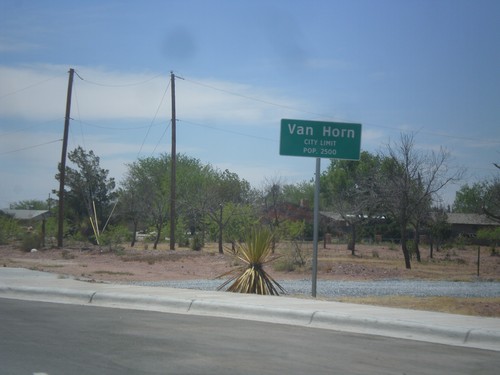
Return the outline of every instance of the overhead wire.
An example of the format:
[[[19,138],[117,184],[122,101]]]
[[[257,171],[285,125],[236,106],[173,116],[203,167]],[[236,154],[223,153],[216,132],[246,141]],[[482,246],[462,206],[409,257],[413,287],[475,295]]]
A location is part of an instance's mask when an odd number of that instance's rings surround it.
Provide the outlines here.
[[[218,131],[237,135],[252,138],[264,140],[269,141],[275,142],[278,140],[265,137],[253,135],[245,133],[227,129],[223,129],[215,126],[203,124],[187,120],[179,119],[177,119],[177,121],[201,127],[212,129]]]
[[[137,130],[148,128],[151,126],[153,127],[163,125],[160,123],[149,125],[134,126],[126,127],[122,127],[108,126],[92,123],[86,121],[80,120],[80,122],[84,125],[97,128],[103,129],[120,131]]]
[[[54,140],[38,144],[25,147],[17,149],[4,152],[0,152],[0,155],[4,155],[17,152],[35,148],[46,145],[62,141],[62,139],[58,139]]]
[[[64,118],[59,118],[55,119],[49,120],[39,123],[36,123],[32,125],[10,131],[8,131],[0,132],[0,136],[6,136],[18,133],[37,127],[41,124],[46,124],[62,120]]]
[[[164,130],[153,150],[151,154],[151,157],[155,153],[157,148],[160,144],[167,132],[167,131],[170,127],[172,123],[171,119],[169,122],[169,124]]]
[[[235,92],[230,90],[194,80],[183,76],[182,79],[193,84],[245,99],[306,114],[313,115],[320,118],[333,119],[333,116],[297,108],[292,106],[263,99],[256,97]],[[139,127],[116,128],[93,124],[81,120],[78,97],[75,95],[82,139],[85,145],[85,139],[82,124],[95,127],[116,130],[131,130],[147,128],[146,134],[141,144],[139,151],[137,155],[140,155],[151,130],[155,122],[168,90],[170,86],[170,80],[165,90],[151,122],[147,126]],[[419,128],[418,132],[440,137],[461,140],[475,141],[484,144],[499,144],[500,140],[491,139],[485,140],[486,139],[473,138],[445,133],[435,132]],[[109,84],[90,80],[83,78],[79,71],[74,73],[83,81],[90,84],[106,87],[126,87],[140,85],[147,83],[163,75],[164,74],[158,74],[147,79],[137,82],[121,84]],[[227,129],[222,129],[214,126],[187,120],[178,120],[193,125],[222,132],[234,134],[241,136],[272,141],[277,141],[272,139]],[[56,76],[32,84],[1,96],[0,99],[12,95],[39,85],[57,78]],[[370,123],[363,123],[366,125],[393,130],[400,132],[416,131],[415,130]],[[24,148],[7,152],[8,153],[40,146],[35,145]],[[163,139],[170,124],[169,124],[161,136]],[[155,147],[153,153],[155,152],[160,142],[160,140]],[[24,128],[29,129],[30,127]]]
[[[79,124],[80,132],[82,140],[83,148],[86,150],[85,138],[81,121],[80,109],[77,89],[75,83],[73,86],[73,92],[76,105],[77,116],[78,120],[75,120],[71,118],[69,119],[75,121]],[[72,129],[71,125],[70,127],[70,131]]]
[[[136,86],[144,84],[149,82],[161,76],[163,76],[163,74],[161,73],[150,78],[148,78],[142,81],[132,83],[120,84],[108,84],[91,81],[82,77],[75,69],[75,74],[83,81],[87,83],[99,86],[106,87],[125,87]]]
[[[300,109],[291,106],[262,99],[238,93],[225,89],[183,77],[185,81],[231,95],[273,106],[295,111],[301,113],[313,115],[319,118],[327,119],[331,119],[334,121],[338,121],[334,116],[327,114]],[[365,125],[392,130],[405,133],[410,131],[424,133],[430,135],[461,140],[471,140],[487,144],[500,144],[500,139],[488,139],[488,140],[455,135],[447,133],[442,133],[426,130],[422,128],[418,130],[414,129],[408,129],[397,127],[364,122]],[[354,121],[345,120],[341,122],[354,123]]]
[[[84,124],[100,128],[116,130],[134,130],[142,128],[147,128],[146,134],[143,140],[138,153],[137,156],[139,156],[144,146],[146,140],[149,135],[151,129],[154,125],[160,109],[170,86],[170,80],[168,83],[152,120],[148,126],[140,127],[117,128],[113,127],[109,127],[92,124],[79,120],[80,124]],[[145,80],[137,82],[124,84],[108,84],[92,81],[82,77],[82,76],[79,72],[75,70],[75,73],[79,79],[85,82],[99,86],[108,87],[127,87],[141,85],[149,82],[163,75],[159,74]],[[165,134],[168,129],[169,125],[164,131],[153,151],[154,153]],[[84,142],[83,131],[82,131],[82,137]]]
[[[83,194],[83,198],[92,228],[93,228],[97,243],[99,243],[99,224],[97,216],[97,212],[95,207],[94,194],[93,187],[90,181],[83,179],[86,186],[82,186],[84,193]],[[78,120],[70,118],[71,121],[76,121],[79,125],[82,142],[83,150],[87,153],[87,149],[82,125],[81,120],[80,108],[78,98],[78,92],[76,86],[77,86],[74,82],[73,87],[73,96],[76,107],[77,116]],[[72,139],[75,146],[80,144],[76,142],[76,138],[73,132],[73,128],[71,125],[69,128]],[[81,75],[80,77],[75,70],[75,74],[82,80]]]
[[[9,92],[0,96],[0,100],[1,100],[9,96],[14,95],[18,93],[37,86],[55,79],[59,78],[59,76],[54,76],[38,82],[32,84],[16,90],[14,91]]]
[[[145,136],[143,140],[138,153],[137,154],[137,158],[141,154],[144,144],[148,136],[152,126],[157,117],[157,116],[162,105],[165,97],[167,93],[170,86],[170,80],[168,80],[168,83],[165,89],[159,104],[157,108],[153,118],[151,121]]]
[[[295,111],[305,113],[311,114],[317,116],[323,116],[317,113],[303,110],[287,105],[273,102],[266,100],[234,92],[229,90],[216,87],[215,86],[192,80],[184,77],[183,80],[190,82],[197,85],[215,90],[221,92],[246,99],[262,103]]]

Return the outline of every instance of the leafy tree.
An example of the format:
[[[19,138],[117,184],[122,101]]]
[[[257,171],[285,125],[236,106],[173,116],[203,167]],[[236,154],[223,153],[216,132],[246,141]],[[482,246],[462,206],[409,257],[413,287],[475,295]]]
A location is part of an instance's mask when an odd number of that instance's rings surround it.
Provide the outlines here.
[[[237,174],[231,172],[226,169],[221,173],[215,174],[207,187],[207,209],[206,213],[211,221],[217,224],[218,230],[218,241],[219,253],[223,254],[223,241],[225,228],[229,225],[236,215],[240,215],[244,212],[239,210],[238,207],[246,202],[250,186],[248,182],[239,178]]]
[[[477,238],[480,240],[487,241],[490,245],[492,248],[492,254],[496,254],[496,248],[500,242],[500,227],[495,227],[497,228],[486,228],[482,229],[477,232]]]
[[[488,189],[488,184],[485,182],[477,182],[470,186],[467,184],[463,185],[456,193],[455,198],[453,205],[453,211],[459,213],[474,213],[479,214],[483,213],[484,200],[486,196]]]
[[[120,197],[122,207],[126,207],[129,203],[128,210],[124,211],[127,218],[134,223],[134,233],[140,222],[147,222],[148,226],[150,225],[154,226],[156,233],[153,247],[155,250],[161,237],[161,233],[168,216],[170,205],[169,195],[170,193],[170,174],[169,170],[170,162],[168,155],[162,155],[157,158],[150,157],[140,159],[128,165],[128,170],[126,174],[125,179],[122,183],[123,191]]]
[[[490,218],[496,221],[500,222],[500,177],[497,177],[488,183],[488,188],[484,198],[483,205],[483,212]]]
[[[453,206],[454,212],[483,214],[496,221],[500,221],[500,177],[495,177],[495,178],[474,183],[471,187],[467,184],[463,185],[457,192]],[[496,169],[500,167],[499,165],[495,164]]]
[[[215,178],[216,172],[210,164],[203,164],[200,160],[182,155],[177,156],[177,195],[176,199],[177,207],[177,215],[182,217],[192,235],[201,232],[201,241],[204,242],[205,221],[206,213],[210,205],[209,188]]]
[[[125,179],[122,187],[119,191],[118,209],[117,210],[119,216],[126,221],[132,223],[131,248],[135,245],[137,232],[141,229],[146,229],[150,213],[148,204],[149,200],[143,198],[140,194],[140,181],[137,180],[136,176],[128,174]]]
[[[11,209],[15,209],[34,210],[47,210],[50,208],[47,201],[33,199],[31,200],[25,200],[14,203],[10,205]]]
[[[20,227],[17,221],[11,216],[7,214],[0,210],[0,245],[5,244],[14,239],[19,235],[20,231]]]
[[[342,160],[333,159],[329,167],[321,177],[322,194],[328,207],[340,214],[344,220],[348,223],[351,230],[350,240],[348,244],[348,249],[351,250],[353,255],[355,254],[356,235],[358,227],[370,222],[380,214],[380,203],[376,184],[377,174],[380,169],[381,161],[379,157],[363,151],[360,156],[360,161]]]
[[[258,222],[258,218],[253,205],[229,202],[220,206],[219,216],[215,215],[209,215],[209,225],[211,231],[218,240],[219,244],[219,252],[220,252],[222,242],[230,242],[234,251],[236,247],[236,243],[242,241],[248,232],[248,228],[254,227]],[[220,230],[222,226],[223,231]],[[222,233],[222,238],[220,237]]]
[[[176,177],[176,230],[182,243],[186,238],[185,232],[189,231],[192,236],[196,235],[199,243],[204,243],[203,235],[208,217],[213,222],[217,222],[221,238],[223,229],[232,220],[231,215],[225,215],[224,219],[220,220],[220,207],[229,203],[240,204],[246,201],[246,197],[250,189],[249,183],[239,178],[236,174],[226,170],[222,172],[215,169],[209,164],[203,164],[197,159],[180,154],[177,156]],[[158,158],[147,158],[141,159],[129,165],[126,177],[122,184],[121,205],[127,219],[131,221],[136,230],[140,222],[154,226],[156,232],[155,249],[161,237],[161,233],[170,216],[170,155],[166,154]]]
[[[68,158],[77,168],[66,166],[65,191],[65,207],[66,211],[65,216],[73,222],[74,228],[80,228],[87,218],[97,218],[97,223],[94,225],[104,224],[107,220],[112,209],[112,202],[116,196],[114,191],[115,187],[115,183],[114,178],[108,177],[109,171],[100,167],[100,158],[91,150],[87,152],[80,146],[68,153]],[[58,172],[55,179],[60,180],[60,175]],[[84,233],[88,235],[91,232]]]
[[[314,200],[314,189],[315,189],[313,181],[308,182],[304,181],[296,184],[284,184],[282,191],[284,197],[284,201],[298,205],[308,205],[312,207]]]

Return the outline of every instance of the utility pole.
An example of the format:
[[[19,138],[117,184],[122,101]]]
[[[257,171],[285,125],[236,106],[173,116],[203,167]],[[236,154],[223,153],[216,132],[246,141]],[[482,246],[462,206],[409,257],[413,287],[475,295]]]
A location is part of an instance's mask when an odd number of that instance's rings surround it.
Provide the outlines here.
[[[63,247],[64,214],[64,197],[65,175],[66,158],[69,128],[70,115],[73,80],[74,73],[74,69],[70,68],[69,72],[69,76],[67,94],[66,111],[64,127],[64,132],[60,167],[60,171],[59,200],[58,223],[58,234],[57,243],[59,248]]]
[[[171,178],[170,201],[170,250],[175,250],[175,223],[176,201],[176,119],[175,96],[175,76],[172,70],[171,72],[171,108],[172,113],[171,126],[172,130],[171,151]]]

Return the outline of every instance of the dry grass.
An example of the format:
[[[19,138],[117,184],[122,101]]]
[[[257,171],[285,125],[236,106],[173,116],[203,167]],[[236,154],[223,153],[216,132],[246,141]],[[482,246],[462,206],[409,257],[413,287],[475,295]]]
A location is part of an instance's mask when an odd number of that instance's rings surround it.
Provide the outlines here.
[[[429,258],[429,250],[425,247],[421,248],[422,261],[418,262],[413,258],[411,270],[405,269],[401,249],[391,245],[357,245],[355,257],[346,249],[346,245],[328,245],[326,249],[321,246],[318,256],[318,267],[319,277],[327,279],[355,279],[359,280],[402,279],[461,281],[475,281],[479,279],[491,281],[500,281],[500,257],[491,255],[491,250],[485,247],[481,247],[479,277],[477,267],[477,247],[472,246],[461,249],[454,248],[435,252],[433,258]],[[290,248],[285,244],[281,244],[278,252],[286,258]],[[310,273],[310,263],[305,267],[297,267],[295,272]],[[312,248],[309,244],[305,251],[312,252]]]

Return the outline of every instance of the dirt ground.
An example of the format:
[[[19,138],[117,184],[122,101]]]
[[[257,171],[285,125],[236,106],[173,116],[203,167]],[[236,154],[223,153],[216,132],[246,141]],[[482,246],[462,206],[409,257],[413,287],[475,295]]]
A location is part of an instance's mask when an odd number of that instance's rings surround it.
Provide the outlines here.
[[[117,251],[80,244],[67,245],[64,249],[48,249],[31,252],[24,252],[13,246],[0,246],[0,267],[19,267],[55,273],[93,282],[114,282],[207,279],[213,279],[235,268],[238,264],[230,254],[218,254],[216,245],[212,244],[199,251],[183,248],[170,251],[165,243],[157,250],[147,249],[146,245],[139,243],[134,248],[124,247]],[[422,247],[422,262],[413,261],[411,270],[405,270],[401,249],[392,245],[356,245],[356,253],[353,257],[344,244],[328,245],[325,249],[321,243],[318,256],[318,280],[362,280],[407,279],[461,281],[487,280],[500,282],[500,256],[492,256],[489,248],[483,247],[480,251],[479,278],[477,262],[478,256],[477,246],[460,249],[455,248],[434,252],[433,260],[429,258],[429,249]],[[310,243],[302,253],[307,262],[306,266],[297,268],[292,271],[283,264],[289,264],[292,257],[289,249],[284,245],[277,249],[276,254],[281,257],[267,266],[267,270],[276,280],[299,279],[311,278],[310,266],[312,249]],[[478,307],[483,301],[486,307],[478,309],[486,311],[471,311],[473,315],[500,316],[500,298],[469,302]],[[456,304],[469,304],[465,299],[459,299]],[[366,303],[377,304],[376,301],[371,300]],[[451,306],[446,311],[455,312]],[[423,309],[435,309],[426,305]],[[380,304],[389,304],[381,300]],[[394,297],[390,303],[395,304]],[[361,300],[353,302],[365,303]]]
[[[163,244],[156,250],[146,249],[140,243],[133,248],[127,247],[116,251],[84,244],[86,245],[69,245],[62,249],[49,249],[32,252],[24,252],[13,246],[0,246],[0,266],[9,267],[21,267],[98,281],[122,282],[133,281],[184,280],[192,279],[215,278],[229,271],[238,265],[230,254],[219,254],[215,244],[210,244],[200,251],[181,248],[174,251],[168,250],[168,245]],[[412,270],[405,270],[401,249],[394,246],[380,245],[356,245],[355,257],[346,248],[346,244],[320,246],[318,256],[318,279],[331,280],[362,280],[407,279],[462,281],[477,281],[477,248],[451,249],[434,252],[434,257],[430,260],[428,249],[422,248],[422,262],[412,261]],[[277,249],[276,254],[282,257],[267,265],[268,272],[277,280],[310,278],[311,247],[304,249],[304,257],[309,266],[299,267],[292,271],[279,266],[292,259],[286,249]],[[480,253],[479,280],[500,281],[500,256],[491,256],[490,248],[482,247]]]

